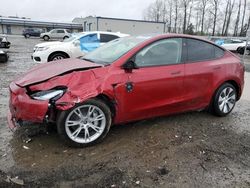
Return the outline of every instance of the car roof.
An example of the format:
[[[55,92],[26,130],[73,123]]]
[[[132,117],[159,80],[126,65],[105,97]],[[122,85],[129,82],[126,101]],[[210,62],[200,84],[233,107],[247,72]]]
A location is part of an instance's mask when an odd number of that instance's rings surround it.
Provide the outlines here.
[[[81,36],[82,35],[83,36],[84,35],[97,33],[98,34],[108,34],[115,35],[121,37],[129,36],[129,34],[119,33],[121,32],[115,32],[101,31],[88,31],[84,32],[78,33],[73,33],[73,35],[77,35]]]

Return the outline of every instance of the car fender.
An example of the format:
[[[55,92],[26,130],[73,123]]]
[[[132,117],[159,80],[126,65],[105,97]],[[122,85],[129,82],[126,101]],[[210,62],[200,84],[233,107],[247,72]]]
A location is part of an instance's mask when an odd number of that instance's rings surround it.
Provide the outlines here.
[[[60,44],[62,45],[56,45],[52,46],[47,50],[49,50],[48,53],[48,58],[52,53],[57,52],[63,52],[67,54],[68,54],[69,57],[72,57],[72,53],[69,47],[67,46],[69,45],[64,45]]]

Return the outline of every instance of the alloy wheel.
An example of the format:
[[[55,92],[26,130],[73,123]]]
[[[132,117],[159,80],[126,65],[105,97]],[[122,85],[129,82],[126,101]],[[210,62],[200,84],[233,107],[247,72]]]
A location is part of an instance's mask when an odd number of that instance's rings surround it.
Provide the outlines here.
[[[219,96],[218,103],[220,111],[224,113],[227,113],[231,111],[235,105],[236,99],[236,95],[235,90],[230,87],[227,87],[223,89]]]
[[[104,112],[98,107],[94,105],[83,105],[76,108],[72,111],[69,114],[66,119],[65,124],[65,129],[66,133],[71,140],[78,143],[83,144],[91,143],[100,137],[105,129],[106,125],[106,118]]]

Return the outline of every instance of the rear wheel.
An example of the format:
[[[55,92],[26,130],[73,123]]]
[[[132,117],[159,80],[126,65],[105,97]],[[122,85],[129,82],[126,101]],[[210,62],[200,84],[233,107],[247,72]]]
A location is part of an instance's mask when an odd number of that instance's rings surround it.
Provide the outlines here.
[[[110,110],[106,104],[99,100],[95,99],[91,99],[70,109],[66,111],[62,111],[59,115],[57,122],[57,126],[58,132],[61,138],[67,143],[71,146],[79,147],[83,147],[92,145],[101,141],[107,134],[110,128],[111,124],[111,114]]]
[[[30,34],[25,34],[25,38],[30,38]]]
[[[215,115],[220,116],[225,116],[229,114],[233,109],[236,103],[237,96],[237,92],[235,88],[232,84],[228,83],[225,83],[217,90],[214,96],[212,104],[212,110]]]

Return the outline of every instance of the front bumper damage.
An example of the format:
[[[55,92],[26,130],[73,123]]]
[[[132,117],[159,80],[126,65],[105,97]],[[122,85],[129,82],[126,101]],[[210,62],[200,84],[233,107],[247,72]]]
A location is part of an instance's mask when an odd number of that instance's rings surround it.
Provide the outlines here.
[[[40,101],[32,99],[27,93],[26,89],[18,86],[13,82],[12,82],[9,87],[10,91],[9,109],[8,118],[8,125],[11,130],[15,129],[19,123],[19,122],[26,121],[41,123],[45,121],[46,117],[47,112],[48,113],[50,105],[48,101]]]

